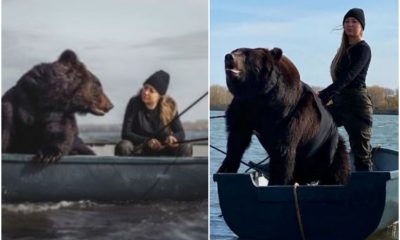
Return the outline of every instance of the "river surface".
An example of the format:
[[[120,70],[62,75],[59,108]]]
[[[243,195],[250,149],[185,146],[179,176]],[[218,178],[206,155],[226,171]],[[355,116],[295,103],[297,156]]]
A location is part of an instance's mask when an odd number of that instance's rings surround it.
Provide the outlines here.
[[[74,202],[9,204],[2,204],[2,239],[21,239],[28,240],[51,239],[139,239],[145,240],[160,239],[207,239],[208,231],[208,217],[207,209],[208,201],[206,200],[187,202],[164,201],[158,202],[147,202],[131,204],[101,204],[88,201]]]
[[[218,199],[216,182],[215,184],[212,179],[212,174],[216,172],[221,163],[224,158],[223,154],[211,148],[210,153],[210,216],[210,239],[217,240],[232,240],[237,239],[237,236],[229,229],[221,215],[221,212]],[[398,151],[398,115],[374,115],[372,146],[381,145],[385,148],[396,150]],[[210,130],[211,134],[210,139],[210,143],[214,146],[224,151],[226,150],[226,143],[225,118],[216,118],[210,120]],[[250,160],[257,162],[265,158],[265,151],[259,143],[257,139],[253,135],[252,143],[246,152],[243,158],[246,162]],[[368,240],[398,240],[398,224],[395,224],[369,237]],[[224,111],[211,111],[210,116],[219,116],[224,115]],[[348,147],[348,137],[343,128],[339,128],[339,131],[346,140],[346,144]],[[244,172],[247,168],[242,165],[238,172]]]

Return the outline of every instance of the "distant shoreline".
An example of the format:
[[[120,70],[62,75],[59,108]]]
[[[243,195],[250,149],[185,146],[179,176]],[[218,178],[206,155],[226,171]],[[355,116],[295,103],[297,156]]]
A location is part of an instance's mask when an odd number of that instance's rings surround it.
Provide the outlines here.
[[[210,107],[210,111],[226,111],[227,107],[227,106],[223,107]]]
[[[398,110],[374,110],[374,115],[397,115],[399,114]],[[227,107],[210,107],[210,111],[226,111]]]
[[[81,124],[83,125],[79,125],[80,132],[96,132],[98,131],[103,132],[121,132],[122,126],[122,124]],[[183,127],[185,131],[208,131],[208,120],[202,119],[204,120],[199,120],[192,122],[188,121],[182,122]]]
[[[397,111],[393,110],[375,110],[374,113],[374,115],[398,115],[398,109]]]

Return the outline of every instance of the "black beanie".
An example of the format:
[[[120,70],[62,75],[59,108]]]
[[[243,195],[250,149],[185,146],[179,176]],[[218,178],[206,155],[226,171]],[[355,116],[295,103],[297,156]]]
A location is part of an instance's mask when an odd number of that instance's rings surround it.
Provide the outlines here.
[[[162,70],[159,70],[151,75],[144,83],[144,84],[148,84],[155,88],[160,95],[164,95],[166,92],[168,88],[169,82],[170,77],[168,73]]]
[[[343,19],[343,25],[347,17],[353,17],[357,19],[360,23],[364,31],[365,25],[365,18],[363,10],[359,8],[352,8],[354,9],[350,9],[345,15]]]

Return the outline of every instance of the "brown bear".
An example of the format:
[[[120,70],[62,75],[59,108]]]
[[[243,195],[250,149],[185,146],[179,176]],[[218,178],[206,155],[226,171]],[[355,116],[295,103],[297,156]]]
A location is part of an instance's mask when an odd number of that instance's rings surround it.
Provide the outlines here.
[[[95,154],[92,150],[86,146],[78,136],[78,128],[75,113],[91,113],[95,115],[102,116],[111,109],[113,105],[103,91],[101,84],[98,78],[86,68],[73,51],[65,50],[60,56],[58,60],[52,63],[43,63],[35,66],[21,77],[16,84],[5,93],[2,98],[2,153],[19,153],[36,154],[34,160],[46,162],[53,162],[59,160],[64,154]]]
[[[228,134],[227,155],[218,171],[219,172],[237,172],[244,152],[250,143],[252,135],[255,131],[260,142],[270,157],[269,169],[270,173],[269,185],[285,185],[297,182],[301,184],[317,181],[321,184],[345,184],[350,174],[350,165],[344,141],[338,133],[335,123],[312,89],[300,80],[300,75],[294,64],[286,57],[282,55],[282,50],[278,48],[270,50],[263,48],[242,48],[233,51],[225,56],[226,81],[228,88],[234,97],[226,112],[226,121]]]

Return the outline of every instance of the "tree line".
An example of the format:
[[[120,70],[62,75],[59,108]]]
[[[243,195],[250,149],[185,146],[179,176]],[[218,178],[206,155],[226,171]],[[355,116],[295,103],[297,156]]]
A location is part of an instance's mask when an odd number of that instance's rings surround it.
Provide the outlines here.
[[[394,90],[393,89],[385,88],[378,86],[372,86],[368,88],[368,92],[370,97],[373,104],[375,114],[376,113],[387,113],[398,114],[398,88]],[[224,110],[228,106],[231,101],[233,97],[231,93],[229,92],[227,88],[219,85],[212,85],[210,88],[210,106],[211,110]],[[321,87],[313,87],[314,91],[318,91],[322,89]]]

